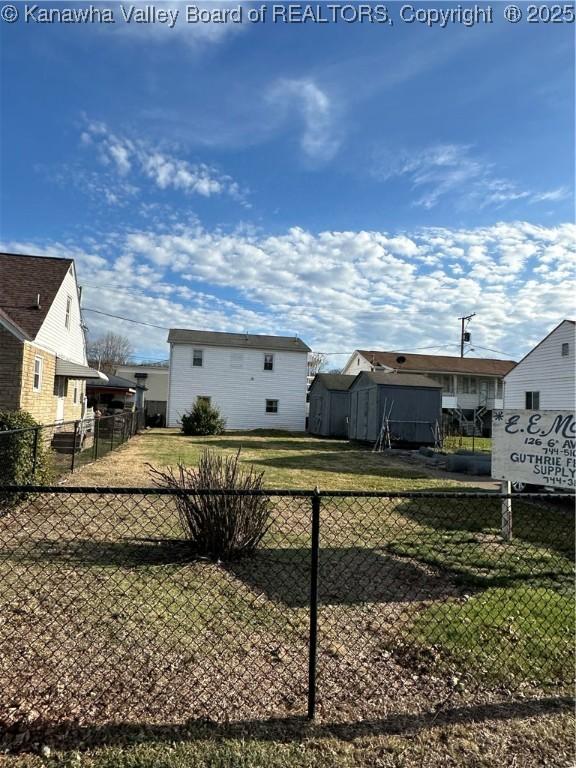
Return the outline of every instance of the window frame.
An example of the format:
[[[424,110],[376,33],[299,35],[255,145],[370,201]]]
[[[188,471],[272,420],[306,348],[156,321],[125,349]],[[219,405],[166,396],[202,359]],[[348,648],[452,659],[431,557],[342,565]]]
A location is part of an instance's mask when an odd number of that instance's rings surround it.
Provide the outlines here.
[[[65,327],[70,331],[71,321],[72,299],[72,295],[67,295],[66,303],[65,322]]]
[[[202,402],[211,407],[211,396],[205,395],[197,395],[196,398],[196,403],[198,403]]]
[[[43,359],[41,356],[35,355],[34,359],[33,380],[33,392],[41,392],[42,388],[43,378]],[[36,364],[39,363],[38,370],[37,372],[36,368]],[[36,378],[38,378],[38,383],[36,386]]]
[[[274,372],[274,360],[275,356],[274,353],[266,352],[268,353],[264,353],[263,364],[263,370],[267,372]],[[268,359],[269,358],[270,365],[271,366],[267,367]]]
[[[538,391],[525,391],[525,410],[540,410],[540,402],[539,398],[540,392]]]
[[[265,403],[265,413],[273,415],[279,413],[279,400],[274,398],[266,398]],[[275,406],[270,406],[270,409],[268,404],[275,404]]]
[[[203,363],[204,363],[204,349],[197,349],[193,348],[192,353],[192,368],[200,367],[204,367]],[[201,360],[197,363],[197,359]],[[196,356],[199,355],[199,358]]]
[[[568,357],[570,353],[570,347],[569,342],[563,342],[561,345],[561,356],[564,357]]]

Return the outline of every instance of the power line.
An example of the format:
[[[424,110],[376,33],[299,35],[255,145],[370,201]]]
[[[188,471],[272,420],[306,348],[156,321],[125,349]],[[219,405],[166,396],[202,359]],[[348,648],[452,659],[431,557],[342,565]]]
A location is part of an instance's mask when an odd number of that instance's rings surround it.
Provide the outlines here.
[[[89,312],[121,320],[132,323],[163,330],[169,331],[170,327],[149,323],[144,321],[140,321],[88,307],[82,307],[82,312]],[[392,353],[403,352],[411,352],[423,350],[445,349],[456,346],[455,344],[449,344],[412,348],[406,348],[388,351]],[[321,354],[329,356],[348,355],[353,354],[353,351],[329,351],[331,352],[318,351],[317,354]],[[498,350],[483,347],[475,344],[475,348],[481,349],[510,357],[509,353]]]
[[[129,322],[159,329],[164,330],[170,330],[169,327],[162,326],[142,321],[138,321],[133,319],[102,311],[87,307],[82,307],[82,312],[91,312],[113,318],[118,319]]]

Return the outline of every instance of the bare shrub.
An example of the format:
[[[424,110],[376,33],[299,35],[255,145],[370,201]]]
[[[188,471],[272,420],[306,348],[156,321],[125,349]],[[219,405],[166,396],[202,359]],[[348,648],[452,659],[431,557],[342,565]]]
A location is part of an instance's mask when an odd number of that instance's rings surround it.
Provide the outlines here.
[[[196,554],[215,560],[233,560],[253,552],[267,530],[270,511],[270,500],[262,494],[264,473],[256,471],[251,465],[249,469],[242,468],[239,463],[240,451],[233,457],[223,457],[205,449],[197,467],[187,467],[179,462],[176,468],[157,469],[149,465],[155,485],[175,490],[175,498],[182,527]],[[236,491],[242,494],[211,494],[206,491]],[[256,495],[243,495],[247,492],[256,492]]]

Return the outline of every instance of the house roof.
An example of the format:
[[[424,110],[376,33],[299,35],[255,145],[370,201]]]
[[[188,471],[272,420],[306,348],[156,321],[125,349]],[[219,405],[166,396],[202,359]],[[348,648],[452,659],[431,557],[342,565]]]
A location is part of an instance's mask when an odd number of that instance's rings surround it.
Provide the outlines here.
[[[353,375],[337,374],[317,373],[311,385],[312,386],[317,382],[322,384],[327,390],[347,391],[356,377]]]
[[[401,371],[429,372],[503,376],[515,366],[515,361],[486,358],[473,358],[449,356],[414,354],[395,352],[357,350],[368,362],[374,365],[382,365]]]
[[[202,346],[216,346],[288,351],[307,352],[312,351],[301,339],[295,337],[216,332],[199,330],[177,329],[170,329],[168,337],[168,343],[195,344]]]
[[[29,339],[35,338],[43,323],[65,276],[73,263],[72,259],[33,256],[5,253],[0,253],[0,317],[11,323]],[[37,301],[38,293],[40,297],[40,303],[38,308]]]
[[[126,390],[146,389],[147,388],[134,382],[115,375],[107,375],[108,381],[98,380],[89,380],[87,383],[87,389],[103,389]]]
[[[354,378],[358,380],[363,377],[376,384],[381,385],[408,387],[423,387],[441,389],[442,385],[430,378],[423,375],[380,371],[374,372],[363,371]]]
[[[519,365],[534,352],[551,336],[565,323],[568,323],[569,325],[576,326],[576,321],[568,319],[563,320],[556,326],[539,342],[525,355],[521,359],[513,368],[517,367]]]

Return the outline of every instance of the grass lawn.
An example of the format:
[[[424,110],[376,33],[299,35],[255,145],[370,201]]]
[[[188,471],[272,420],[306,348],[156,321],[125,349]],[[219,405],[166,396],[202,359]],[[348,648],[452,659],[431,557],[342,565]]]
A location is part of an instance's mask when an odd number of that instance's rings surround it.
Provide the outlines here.
[[[282,498],[272,500],[271,524],[254,557],[225,565],[196,560],[185,546],[175,505],[168,496],[49,496],[31,499],[0,521],[0,623],[0,719],[20,733],[29,754],[7,756],[7,764],[26,768],[86,765],[96,768],[178,766],[318,766],[472,766],[569,765],[573,754],[570,710],[565,700],[573,665],[572,612],[573,514],[569,508],[514,501],[514,540],[504,543],[499,536],[499,500],[326,499],[322,502],[319,612],[318,725],[305,724],[310,546],[310,499]],[[267,487],[405,490],[460,487],[342,442],[283,435],[228,435],[212,438],[187,438],[167,429],[149,432],[70,478],[77,485],[150,485],[146,464],[195,463],[205,447],[231,454],[241,448],[243,461],[266,470]]]
[[[159,467],[179,463],[196,464],[201,454],[206,448],[229,455],[241,450],[241,462],[254,465],[258,470],[265,472],[265,485],[270,488],[312,489],[318,485],[322,490],[386,490],[395,491],[452,488],[459,488],[475,485],[469,481],[455,481],[436,477],[424,467],[403,462],[384,453],[372,453],[370,448],[340,440],[320,439],[301,434],[277,433],[233,433],[212,437],[187,437],[174,429],[150,430],[132,441],[116,452],[70,476],[66,484],[85,485],[148,486],[152,484],[147,463]]]

